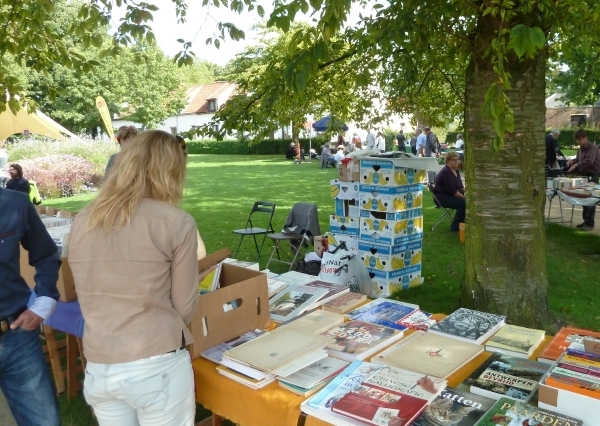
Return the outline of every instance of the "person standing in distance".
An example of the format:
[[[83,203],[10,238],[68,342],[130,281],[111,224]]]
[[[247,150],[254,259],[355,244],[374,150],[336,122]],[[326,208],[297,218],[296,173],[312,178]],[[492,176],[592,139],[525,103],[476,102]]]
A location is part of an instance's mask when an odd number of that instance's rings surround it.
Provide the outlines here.
[[[417,155],[422,157],[425,156],[425,149],[427,141],[427,137],[423,132],[421,128],[417,128],[415,134],[417,137],[416,147]]]
[[[398,134],[396,136],[396,144],[398,148],[398,151],[405,152],[406,152],[406,148],[405,143],[406,139],[402,129],[400,130]]]
[[[596,145],[588,140],[587,132],[580,128],[574,132],[574,139],[580,147],[574,160],[570,160],[567,164],[569,172],[579,171],[583,175],[587,175],[591,181],[597,184],[599,180],[600,164],[600,151]],[[583,230],[590,230],[594,228],[595,224],[595,217],[596,205],[592,206],[582,206],[582,212],[583,222],[576,226]]]
[[[56,306],[59,294],[56,286],[61,260],[56,246],[46,229],[27,194],[0,188],[0,272],[0,388],[6,398],[12,414],[18,426],[57,426],[61,425],[58,405],[54,387],[41,345],[38,332],[41,322],[50,317]],[[29,264],[35,268],[35,292],[37,297],[31,307],[26,308],[32,292],[20,274],[20,246],[28,252]]]
[[[29,194],[30,188],[29,181],[23,177],[23,171],[20,165],[15,163],[9,166],[9,172],[11,179],[8,180],[6,184],[6,189],[8,189]]]
[[[455,149],[459,150],[463,150],[464,145],[464,141],[461,134],[457,134],[457,139],[455,143]]]
[[[416,131],[411,138],[410,141],[410,146],[412,154],[416,156],[417,154],[417,150],[416,146],[417,144],[417,136]]]
[[[371,149],[375,148],[376,142],[376,134],[373,129],[369,129],[367,135],[366,140],[367,144],[367,148]]]

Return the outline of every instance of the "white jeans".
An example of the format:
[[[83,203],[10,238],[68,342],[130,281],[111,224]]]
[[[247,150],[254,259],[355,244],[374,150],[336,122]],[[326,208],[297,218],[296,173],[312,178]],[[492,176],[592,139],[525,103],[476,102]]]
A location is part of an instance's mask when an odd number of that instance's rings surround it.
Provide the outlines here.
[[[85,370],[84,393],[85,399],[92,407],[100,426],[193,426],[195,414],[194,379],[189,352],[184,350],[126,363],[114,364],[100,364],[88,362]]]

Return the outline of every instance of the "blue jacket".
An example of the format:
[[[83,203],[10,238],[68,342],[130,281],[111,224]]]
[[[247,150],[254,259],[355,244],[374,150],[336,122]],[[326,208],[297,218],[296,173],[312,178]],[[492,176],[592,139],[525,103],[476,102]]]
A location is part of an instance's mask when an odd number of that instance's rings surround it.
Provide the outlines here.
[[[0,318],[3,318],[26,306],[30,297],[30,290],[25,281],[20,274],[20,243],[29,253],[29,264],[36,268],[35,280],[36,284],[35,289],[37,296],[46,296],[58,300],[59,294],[56,284],[61,263],[60,257],[56,246],[46,229],[27,194],[0,188]]]

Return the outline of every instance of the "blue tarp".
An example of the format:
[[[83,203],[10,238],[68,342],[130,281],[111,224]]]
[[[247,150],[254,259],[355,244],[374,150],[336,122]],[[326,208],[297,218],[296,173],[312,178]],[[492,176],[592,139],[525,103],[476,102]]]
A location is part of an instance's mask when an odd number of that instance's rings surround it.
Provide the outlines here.
[[[327,116],[317,121],[312,124],[313,129],[317,130],[322,132],[328,130],[329,124],[331,120],[331,116]],[[341,129],[347,132],[348,127],[343,123],[336,119],[331,125],[331,129],[337,129],[337,130]]]

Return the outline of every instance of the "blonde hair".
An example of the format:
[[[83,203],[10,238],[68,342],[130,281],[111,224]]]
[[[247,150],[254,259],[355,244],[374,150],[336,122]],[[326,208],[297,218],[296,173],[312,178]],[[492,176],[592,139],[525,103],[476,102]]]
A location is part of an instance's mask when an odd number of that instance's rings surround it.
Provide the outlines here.
[[[460,156],[457,152],[453,151],[450,151],[446,154],[445,159],[445,163],[448,164],[448,162],[455,158],[460,158]]]
[[[183,188],[185,180],[185,153],[174,136],[166,132],[158,130],[153,130],[142,133],[131,140],[116,157],[115,162],[107,179],[101,188],[98,195],[88,207],[90,213],[87,222],[87,230],[101,227],[108,232],[119,229],[130,222],[143,198],[149,198],[174,205],[178,204],[183,196]]]

